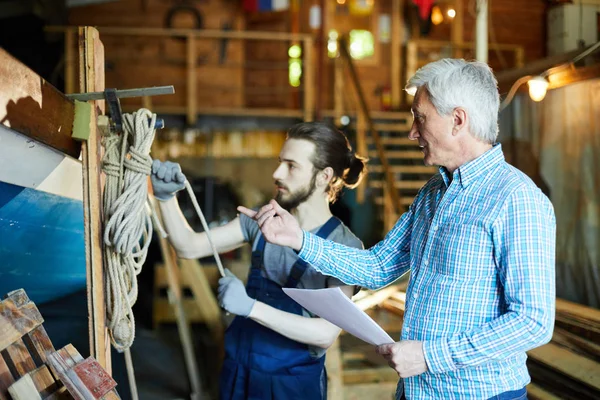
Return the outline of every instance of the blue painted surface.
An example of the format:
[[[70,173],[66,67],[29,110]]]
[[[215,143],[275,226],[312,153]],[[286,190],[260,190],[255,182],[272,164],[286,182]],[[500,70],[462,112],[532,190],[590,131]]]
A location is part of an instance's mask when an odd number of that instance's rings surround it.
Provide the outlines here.
[[[58,298],[84,288],[86,284],[84,230],[82,202],[31,189],[0,182],[0,296],[16,289],[23,288],[34,302],[41,303]]]

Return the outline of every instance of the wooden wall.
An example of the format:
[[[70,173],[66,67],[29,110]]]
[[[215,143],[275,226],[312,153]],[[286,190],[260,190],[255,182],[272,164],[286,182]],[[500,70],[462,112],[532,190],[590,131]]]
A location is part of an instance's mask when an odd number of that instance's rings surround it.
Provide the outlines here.
[[[287,48],[293,43],[229,40],[206,40],[197,44],[197,108],[230,107],[300,108],[302,104],[302,89],[291,88],[287,83]],[[127,88],[173,84],[178,95],[157,97],[153,99],[153,106],[184,107],[186,102],[185,44],[184,40],[103,36],[107,65],[106,71],[107,87]],[[526,63],[545,56],[545,18],[546,6],[544,0],[490,0],[492,34],[489,39],[499,43],[524,45]],[[319,32],[309,27],[309,7],[317,2],[302,1],[299,13],[284,12],[249,15],[241,11],[241,2],[234,0],[196,0],[188,2],[202,14],[204,29],[256,30],[265,31],[310,33],[316,36]],[[69,24],[76,25],[165,28],[168,11],[182,1],[172,0],[122,0],[114,2],[70,9]],[[378,21],[380,13],[391,14],[393,0],[376,0],[370,24],[375,38],[375,56],[370,60],[356,62],[358,72],[369,107],[373,110],[382,110],[380,89],[391,85],[390,43],[380,43],[378,36]],[[315,53],[315,74],[322,73],[321,103],[323,109],[333,109],[334,74],[333,61],[325,55],[322,68],[318,68]],[[454,0],[462,2],[464,12],[463,27],[463,41],[473,41],[475,28],[474,10],[468,8],[476,3],[470,0]],[[416,38],[420,31],[409,26],[416,23],[416,9],[411,0],[405,0],[404,14],[407,26],[405,39]],[[341,31],[352,29],[335,17],[334,0],[327,0],[325,32],[334,27]],[[432,27],[428,35],[420,35],[423,39],[450,40],[451,22]],[[191,14],[179,13],[172,20],[172,27],[193,28],[196,24]],[[353,102],[354,94],[347,79],[343,96],[349,104]],[[489,62],[497,72],[503,67],[500,61],[492,52]],[[467,52],[464,57],[473,58],[472,54]]]
[[[105,46],[107,87],[128,88],[167,85],[175,85],[176,95],[154,97],[153,105],[184,107],[186,99],[186,68],[185,41],[181,39],[162,39],[150,37],[130,37],[102,35],[102,40]],[[243,81],[243,42],[236,40],[230,40],[225,43],[218,40],[200,40],[196,48],[198,66],[196,72],[198,100],[198,107],[241,107],[243,102],[243,94],[239,89]],[[71,8],[68,22],[72,25],[85,25],[119,27],[167,28],[167,14],[181,1],[171,0],[122,0],[90,6]],[[229,27],[233,30],[244,30],[244,21],[239,2],[232,0],[191,1],[190,4],[201,13],[203,28],[219,30]],[[190,12],[180,11],[173,14],[170,25],[174,28],[195,28],[196,20]],[[224,60],[220,55],[225,45]],[[135,100],[122,101],[127,104]]]

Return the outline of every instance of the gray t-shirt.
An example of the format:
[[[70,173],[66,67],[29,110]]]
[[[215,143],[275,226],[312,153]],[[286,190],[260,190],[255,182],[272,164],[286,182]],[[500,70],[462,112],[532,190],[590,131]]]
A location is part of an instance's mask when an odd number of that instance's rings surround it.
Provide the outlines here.
[[[298,255],[290,248],[276,245],[266,242],[263,259],[263,265],[261,270],[262,276],[282,286],[286,283],[294,264],[298,259]],[[309,265],[296,288],[307,289],[320,289],[328,287],[341,286],[346,285],[336,278],[322,274]],[[349,246],[362,249],[364,244],[341,222],[326,239]],[[260,230],[256,222],[243,214],[240,214],[240,220],[243,234],[246,241],[252,244],[252,251],[254,251],[260,237]],[[320,227],[310,231],[316,234]]]
[[[267,242],[265,246],[261,271],[262,276],[282,286],[286,283],[294,263],[298,260],[297,254],[290,248],[271,244]],[[346,284],[336,278],[322,274],[309,265],[302,276],[296,288],[311,289],[320,289],[328,287],[342,286]],[[350,246],[361,249],[364,248],[362,242],[341,222],[326,239]],[[244,237],[247,242],[252,243],[252,251],[254,251],[260,237],[260,230],[256,222],[243,214],[240,214],[240,221]],[[326,353],[326,349],[309,345],[308,348],[310,353],[313,358],[320,358]],[[303,316],[308,317],[315,317],[313,315],[303,308]],[[310,231],[316,234],[320,227]]]

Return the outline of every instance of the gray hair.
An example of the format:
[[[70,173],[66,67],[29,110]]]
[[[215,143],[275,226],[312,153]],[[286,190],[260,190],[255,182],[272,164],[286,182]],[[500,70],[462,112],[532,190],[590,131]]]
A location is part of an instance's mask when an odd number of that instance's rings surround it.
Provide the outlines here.
[[[498,133],[498,118],[500,98],[496,79],[490,67],[485,63],[476,61],[468,62],[462,59],[452,59],[446,58],[428,64],[417,70],[414,76],[409,79],[406,88],[407,92],[414,95],[419,87],[424,86],[428,93],[430,100],[440,115],[449,115],[457,106],[465,109],[469,117],[470,132],[477,138],[491,144],[495,143]]]

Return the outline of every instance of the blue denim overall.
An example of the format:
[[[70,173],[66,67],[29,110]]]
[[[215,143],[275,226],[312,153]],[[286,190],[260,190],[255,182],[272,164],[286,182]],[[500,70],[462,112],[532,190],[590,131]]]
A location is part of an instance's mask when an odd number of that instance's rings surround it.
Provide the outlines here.
[[[225,333],[225,358],[220,379],[220,399],[225,400],[251,399],[256,400],[321,400],[326,398],[327,381],[324,366],[325,356],[318,358],[312,357],[306,344],[297,342],[259,324],[251,319],[237,316]],[[249,296],[280,310],[302,316],[302,308],[282,291],[281,286],[262,276],[261,272],[265,242],[262,234],[252,255],[252,262],[246,290]],[[295,288],[309,265],[299,258],[292,268],[285,287]],[[317,235],[326,239],[341,222],[332,216],[318,231]]]

